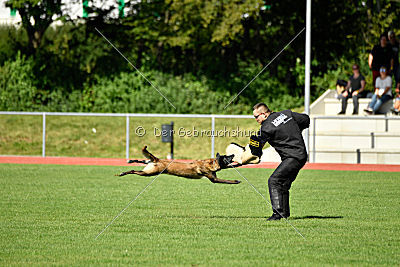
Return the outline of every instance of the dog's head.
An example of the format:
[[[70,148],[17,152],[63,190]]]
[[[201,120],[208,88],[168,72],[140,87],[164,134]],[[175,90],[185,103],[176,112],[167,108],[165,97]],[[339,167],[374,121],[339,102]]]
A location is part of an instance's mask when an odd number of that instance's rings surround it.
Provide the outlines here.
[[[221,155],[218,153],[217,152],[216,158],[219,165],[221,169],[226,169],[229,165],[229,164],[233,163],[233,161],[234,155]]]

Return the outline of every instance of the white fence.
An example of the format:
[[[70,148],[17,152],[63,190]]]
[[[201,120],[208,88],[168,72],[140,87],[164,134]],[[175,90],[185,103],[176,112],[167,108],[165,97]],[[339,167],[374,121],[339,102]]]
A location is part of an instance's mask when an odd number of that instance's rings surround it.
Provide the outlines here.
[[[129,157],[129,152],[130,142],[129,138],[130,134],[129,123],[131,117],[154,117],[177,118],[211,118],[211,157],[214,157],[215,147],[215,118],[225,118],[230,119],[234,118],[239,119],[244,119],[255,118],[250,115],[218,115],[196,114],[153,114],[131,113],[83,113],[45,112],[10,112],[0,111],[0,115],[31,115],[42,116],[42,157],[46,157],[46,116],[76,116],[99,117],[126,117],[126,159],[130,158]]]
[[[42,157],[46,157],[46,116],[77,116],[100,117],[126,117],[126,158],[129,159],[130,138],[129,119],[136,117],[148,117],[181,118],[209,118],[211,125],[211,157],[214,157],[215,151],[215,118],[238,119],[255,119],[250,115],[225,115],[191,114],[154,114],[132,113],[86,113],[42,112],[12,112],[0,111],[0,115],[29,115],[42,116]],[[313,122],[312,145],[313,149],[312,162],[316,162],[316,138],[317,120],[332,120],[336,119],[345,120],[385,120],[385,127],[384,131],[388,131],[390,120],[400,120],[400,117],[374,116],[363,117],[359,116],[345,117],[347,116],[317,116],[312,118]],[[310,147],[306,143],[307,148]]]

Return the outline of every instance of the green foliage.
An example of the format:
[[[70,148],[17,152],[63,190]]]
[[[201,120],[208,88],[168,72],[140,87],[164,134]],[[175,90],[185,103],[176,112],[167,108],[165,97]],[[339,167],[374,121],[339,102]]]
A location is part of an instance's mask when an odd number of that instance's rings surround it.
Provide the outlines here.
[[[0,69],[0,110],[14,111],[25,110],[36,110],[41,105],[41,100],[38,96],[39,91],[37,89],[34,84],[34,76],[33,69],[34,63],[32,58],[28,59],[18,54],[15,61],[7,61]]]
[[[143,77],[136,72],[122,73],[118,76],[108,80],[101,80],[87,92],[86,99],[93,101],[83,104],[92,107],[90,111],[103,112],[160,113],[223,113],[223,107],[229,102],[230,93],[214,92],[207,87],[205,77],[201,82],[191,75],[179,76],[174,76],[153,71],[143,73],[153,84],[155,88],[150,85]],[[244,110],[234,110],[238,113],[244,112]],[[176,108],[175,110],[169,102],[170,101]],[[92,97],[88,96],[93,93]],[[228,110],[232,111],[232,108]]]
[[[186,105],[173,112],[229,113],[247,113],[254,102],[265,101],[275,110],[302,106],[304,83],[304,33],[298,36],[274,61],[270,62],[277,54],[304,26],[305,4],[300,1],[276,1],[269,3],[260,0],[242,1],[202,1],[198,0],[176,1],[130,1],[126,3],[126,17],[113,19],[110,15],[117,6],[106,8],[92,6],[89,17],[79,21],[70,21],[60,0],[7,0],[7,6],[17,8],[23,20],[21,29],[0,26],[0,61],[3,71],[18,71],[15,66],[29,65],[29,83],[33,91],[32,105],[14,104],[13,108],[62,111],[117,111],[153,112],[157,111],[172,112],[171,107],[161,96],[147,93],[156,91],[137,74],[128,74],[134,71],[126,61],[95,29],[100,31],[139,69],[149,75],[168,98],[172,98],[177,106]],[[329,2],[318,0],[313,2],[313,25],[311,97],[316,99],[326,88],[332,88],[339,77],[347,78],[351,63],[358,60],[369,85],[369,69],[365,68],[369,49],[376,43],[381,32],[396,27],[400,22],[400,3],[386,1],[380,1],[382,9],[376,8],[374,1],[339,1]],[[269,67],[241,93],[225,111],[223,107],[243,89],[267,63]],[[27,57],[9,67],[18,52]],[[49,26],[55,19],[64,21],[61,26]]]
[[[375,14],[372,13],[372,9],[367,11],[368,16],[366,17],[370,18],[370,22],[368,25],[369,30],[365,32],[364,40],[365,39],[366,46],[370,49],[376,44],[378,44],[380,39],[380,35],[385,31],[391,30],[390,26],[394,24],[396,17],[396,13],[391,11],[391,4],[387,3],[386,5],[379,13]]]
[[[327,72],[323,73],[318,73],[318,75],[313,75],[312,84],[317,92],[313,94],[315,98],[326,90],[336,88],[336,83],[338,79],[347,80],[352,74],[352,65],[357,63],[360,67],[360,73],[365,77],[366,81],[366,91],[372,91],[372,74],[371,76],[368,64],[368,54],[359,54],[358,56],[350,60],[343,56],[339,58],[335,65],[330,68]]]
[[[4,62],[14,60],[17,54],[19,54],[16,52],[20,50],[24,51],[24,47],[27,43],[26,33],[23,29],[12,26],[2,25],[0,28],[0,66],[4,64]]]

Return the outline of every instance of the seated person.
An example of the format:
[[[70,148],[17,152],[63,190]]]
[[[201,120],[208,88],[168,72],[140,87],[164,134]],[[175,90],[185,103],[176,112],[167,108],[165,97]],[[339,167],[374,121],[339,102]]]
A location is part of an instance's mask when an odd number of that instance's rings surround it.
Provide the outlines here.
[[[350,98],[354,99],[353,100],[353,115],[357,115],[358,113],[358,98],[365,97],[365,93],[364,89],[366,84],[364,76],[360,74],[359,66],[355,63],[352,67],[353,75],[349,77],[346,87],[344,92],[338,96],[339,100],[340,98],[342,103],[342,108],[338,115],[345,114],[346,112],[347,104],[347,100]]]
[[[400,81],[397,85],[396,89],[395,90],[396,93],[394,105],[391,110],[393,114],[394,114],[398,115],[400,112]]]
[[[365,112],[370,115],[372,114],[376,114],[382,104],[386,102],[392,98],[392,81],[391,77],[387,75],[387,68],[383,66],[380,69],[380,75],[381,76],[376,79],[375,88],[375,92],[370,103],[369,102],[368,108],[364,109]]]

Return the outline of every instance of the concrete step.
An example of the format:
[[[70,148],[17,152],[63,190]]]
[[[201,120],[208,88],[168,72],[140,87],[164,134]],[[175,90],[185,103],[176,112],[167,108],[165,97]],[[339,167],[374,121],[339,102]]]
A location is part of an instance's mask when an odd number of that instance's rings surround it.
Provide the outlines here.
[[[315,117],[316,129],[319,132],[358,132],[365,131],[365,133],[378,132],[385,132],[394,133],[400,133],[400,116],[389,116],[379,115],[369,116],[359,115],[357,116],[311,116],[310,131],[310,135],[314,134],[313,133],[314,127],[314,119]]]
[[[373,148],[382,148],[391,149],[396,147],[400,149],[400,133],[377,133],[355,132],[317,132],[315,139],[315,146],[317,150],[320,149],[330,148],[333,149],[342,149]],[[314,140],[311,135],[310,142],[310,148],[314,150]]]
[[[310,151],[310,162],[327,163],[357,163],[357,150],[351,149],[322,149],[316,151],[315,155],[313,150]],[[369,164],[400,164],[400,149],[393,150],[381,149],[362,148],[360,151],[360,163]]]
[[[356,149],[320,149],[315,151],[315,155],[313,150],[310,151],[309,156],[310,162],[323,163],[357,163],[357,157],[358,157]],[[385,149],[376,149],[364,148],[360,150],[360,163],[369,164],[400,164],[400,149],[393,149],[389,150]],[[277,152],[271,146],[263,151],[263,155],[260,161],[267,162],[280,162],[281,160]]]
[[[325,115],[337,115],[337,113],[341,111],[341,100],[336,98],[326,98],[324,99],[325,109]],[[371,99],[369,98],[360,98],[359,101],[359,114],[363,114],[363,110],[368,107],[369,102],[370,103]],[[389,100],[382,105],[380,109],[381,114],[382,113],[386,113],[390,112],[390,108],[393,107],[393,100]],[[351,115],[353,111],[353,100],[349,98],[347,103],[348,103],[346,111],[346,115]]]
[[[361,156],[360,159],[360,163],[367,164],[400,164],[400,149],[389,149],[391,150],[385,149],[360,149]]]

